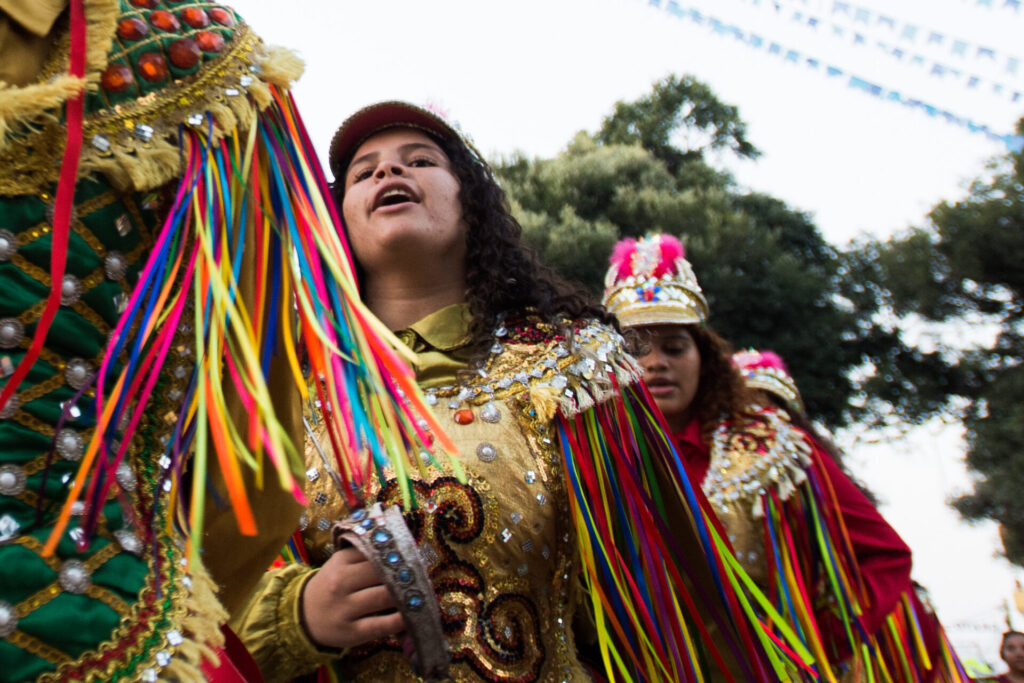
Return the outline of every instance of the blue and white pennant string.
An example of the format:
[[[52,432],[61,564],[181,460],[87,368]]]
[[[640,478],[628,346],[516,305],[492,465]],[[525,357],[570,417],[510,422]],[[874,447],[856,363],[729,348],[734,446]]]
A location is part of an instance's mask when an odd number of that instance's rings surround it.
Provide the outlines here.
[[[958,115],[946,109],[877,83],[824,60],[803,53],[799,50],[785,45],[721,20],[713,15],[695,7],[685,7],[675,0],[648,0],[648,6],[660,8],[677,18],[707,29],[714,35],[724,38],[729,38],[751,49],[763,51],[795,64],[801,64],[830,78],[845,79],[847,87],[863,92],[883,100],[921,111],[930,117],[937,118],[973,133],[980,134],[991,140],[1001,142],[1011,151],[1018,152],[1024,150],[1024,136],[1011,133],[998,133],[988,125],[965,116]]]

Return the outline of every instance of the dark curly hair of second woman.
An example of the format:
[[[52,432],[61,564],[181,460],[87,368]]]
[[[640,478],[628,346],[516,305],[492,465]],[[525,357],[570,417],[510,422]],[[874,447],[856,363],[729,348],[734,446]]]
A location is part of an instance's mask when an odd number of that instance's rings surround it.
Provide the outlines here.
[[[566,281],[541,263],[532,248],[521,241],[522,228],[511,214],[505,194],[488,167],[458,141],[443,139],[427,133],[449,158],[452,170],[460,184],[459,197],[463,217],[467,225],[466,276],[466,297],[471,317],[469,332],[474,350],[470,367],[486,358],[494,341],[493,333],[503,316],[530,311],[546,322],[557,324],[563,319],[579,320],[591,318],[616,326],[614,318],[598,305],[583,287]],[[340,213],[344,194],[344,183],[338,178],[330,187]],[[364,281],[363,268],[356,262],[357,281]]]

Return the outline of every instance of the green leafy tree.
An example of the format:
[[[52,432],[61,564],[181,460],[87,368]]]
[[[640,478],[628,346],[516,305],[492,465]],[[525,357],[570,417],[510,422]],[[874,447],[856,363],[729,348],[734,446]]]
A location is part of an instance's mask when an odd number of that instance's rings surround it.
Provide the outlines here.
[[[940,203],[929,214],[930,224],[885,242],[866,243],[848,255],[851,280],[873,289],[884,307],[900,320],[912,315],[913,324],[904,328],[938,325],[941,334],[923,344],[903,348],[891,382],[874,382],[875,391],[899,390],[892,402],[902,414],[920,417],[941,411],[953,400],[966,407],[961,412],[967,430],[968,464],[978,475],[975,491],[953,503],[969,519],[989,518],[999,522],[1008,558],[1024,565],[1024,418],[1024,250],[1024,156],[1019,151],[994,160],[985,173],[971,184],[966,196],[958,201]],[[1017,129],[1024,134],[1024,118]]]
[[[871,319],[877,299],[866,294],[852,300],[838,289],[844,264],[808,216],[767,195],[740,193],[729,174],[710,165],[708,152],[725,151],[749,159],[759,154],[746,137],[745,126],[735,107],[722,103],[707,86],[692,78],[672,76],[655,84],[650,94],[634,102],[618,102],[597,133],[579,132],[562,153],[546,160],[513,156],[496,167],[528,239],[552,267],[600,294],[611,248],[618,239],[662,231],[681,237],[711,305],[711,324],[736,345],[773,349],[789,360],[810,412],[835,427],[862,417],[864,408],[851,400],[857,393],[849,371],[863,362],[865,348],[900,342],[896,336],[881,340]]]

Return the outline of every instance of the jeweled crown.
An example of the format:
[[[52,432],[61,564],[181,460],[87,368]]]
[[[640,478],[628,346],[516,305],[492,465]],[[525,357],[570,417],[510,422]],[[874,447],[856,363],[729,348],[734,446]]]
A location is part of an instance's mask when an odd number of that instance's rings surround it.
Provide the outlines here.
[[[615,247],[610,258],[611,266],[606,274],[603,304],[625,326],[664,324],[697,324],[705,322],[709,313],[707,303],[690,263],[686,260],[683,245],[675,236],[658,234],[637,240],[630,238],[620,241]]]
[[[755,349],[748,349],[734,353],[731,361],[740,371],[749,387],[765,391],[783,400],[787,406],[799,413],[804,412],[802,398],[795,382],[781,357],[771,351],[759,351]]]

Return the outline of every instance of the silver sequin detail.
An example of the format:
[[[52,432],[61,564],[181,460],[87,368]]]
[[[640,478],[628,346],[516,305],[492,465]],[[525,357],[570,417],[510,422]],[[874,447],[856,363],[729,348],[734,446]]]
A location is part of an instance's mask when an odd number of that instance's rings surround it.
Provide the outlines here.
[[[91,585],[91,580],[90,573],[85,564],[78,560],[71,559],[64,562],[58,574],[58,582],[63,589],[68,592],[78,594],[85,593]]]
[[[72,305],[80,300],[82,292],[82,286],[80,280],[72,274],[67,274],[63,277],[61,289],[61,304],[67,306]]]
[[[92,137],[90,142],[93,147],[102,153],[105,153],[109,151],[111,147],[111,142],[105,135],[97,134]]]
[[[479,459],[484,462],[493,462],[497,456],[497,449],[491,443],[483,442],[478,445],[476,452]]]
[[[320,530],[325,531],[331,527],[331,522],[325,518],[321,517],[318,521],[317,526]]]
[[[157,683],[158,679],[158,674],[156,670],[152,668],[147,668],[142,672],[141,679],[144,683]]]
[[[16,536],[20,528],[19,524],[12,516],[4,514],[0,519],[0,543],[6,542]]]
[[[224,92],[226,96],[231,97],[236,97],[241,94],[239,89],[235,88],[226,88]]]
[[[0,468],[0,494],[10,496],[15,496],[21,494],[25,489],[27,477],[23,469],[16,465],[5,465]]]
[[[482,420],[488,423],[498,423],[501,419],[501,413],[497,406],[492,402],[487,402],[479,413]]]
[[[315,482],[320,478],[320,474],[316,467],[312,467],[306,471],[306,477],[309,482]]]
[[[0,412],[0,419],[8,419],[12,417],[17,413],[21,406],[21,400],[17,394],[11,396],[7,403]]]
[[[253,82],[253,77],[249,75],[242,75],[239,79],[239,84],[244,88],[248,88]]]
[[[175,630],[171,630],[167,632],[167,639],[168,643],[174,647],[181,645],[184,641],[183,637],[179,631]]]
[[[116,478],[123,490],[130,492],[136,491],[137,483],[136,477],[132,468],[127,462],[123,461],[118,467],[116,473]]]
[[[307,514],[303,513],[300,517],[298,523],[299,528],[302,532],[307,529],[309,524],[309,518]]]
[[[157,664],[162,667],[165,667],[169,665],[171,660],[171,653],[165,650],[157,652],[156,657]]]
[[[0,320],[0,348],[9,349],[19,346],[24,337],[24,325],[18,318],[5,318]]]
[[[536,496],[537,501],[539,505],[543,505],[547,503],[547,498],[545,494],[543,493],[538,493]]]
[[[91,363],[81,358],[72,358],[66,365],[64,373],[67,384],[74,389],[78,390],[84,387],[91,379],[93,375],[93,368]]]
[[[512,537],[512,532],[506,527],[501,533],[501,537],[503,541],[507,543]]]
[[[66,460],[73,462],[78,462],[83,456],[84,443],[81,435],[71,429],[66,428],[58,432],[56,439],[56,449],[59,455]]]
[[[134,135],[140,142],[148,143],[153,137],[155,131],[153,127],[145,124],[135,124],[134,131]]]
[[[0,600],[0,638],[5,638],[15,630],[18,622],[18,617],[12,604]]]
[[[123,254],[117,251],[110,251],[105,258],[104,263],[104,267],[107,278],[114,281],[120,281],[125,277],[127,270],[127,262]]]
[[[513,523],[517,524],[521,522],[523,518],[522,512],[515,511],[510,514],[510,518]]]
[[[124,550],[135,555],[140,555],[142,551],[142,544],[138,537],[131,531],[127,529],[122,529],[114,532],[115,538]]]
[[[18,246],[16,238],[14,234],[7,230],[0,230],[0,262],[8,261],[17,251]]]
[[[532,484],[536,482],[537,477],[536,472],[532,470],[528,470],[525,474],[524,479],[527,484]]]
[[[198,126],[203,124],[204,118],[203,114],[197,113],[192,113],[187,118],[187,123],[192,126]]]

